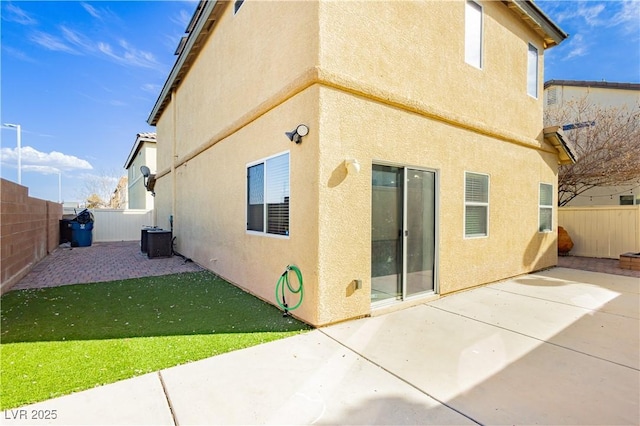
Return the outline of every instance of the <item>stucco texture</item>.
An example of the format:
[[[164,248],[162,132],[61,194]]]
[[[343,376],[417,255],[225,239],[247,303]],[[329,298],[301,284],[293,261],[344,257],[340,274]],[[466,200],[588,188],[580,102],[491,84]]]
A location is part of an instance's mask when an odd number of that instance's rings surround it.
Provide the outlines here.
[[[542,102],[526,94],[527,43],[538,45],[542,65],[542,40],[501,2],[482,2],[484,13],[483,70],[464,63],[464,2],[246,2],[235,17],[228,7],[157,122],[159,179],[155,199],[159,226],[165,227],[172,213],[178,252],[262,298],[275,304],[275,283],[288,264],[295,264],[303,271],[306,300],[293,314],[313,325],[322,325],[371,314],[371,265],[372,165],[391,164],[435,171],[437,180],[436,293],[446,294],[556,264],[556,232],[538,233],[538,194],[540,182],[556,185],[557,153],[542,141]],[[290,235],[284,238],[246,232],[247,165],[282,152],[290,154]],[[481,238],[464,239],[464,171],[490,175],[489,236]],[[284,134],[303,122],[311,129],[300,145],[290,142]],[[356,158],[362,167],[358,174],[347,174],[344,159]],[[362,280],[362,289],[355,289],[354,280]]]

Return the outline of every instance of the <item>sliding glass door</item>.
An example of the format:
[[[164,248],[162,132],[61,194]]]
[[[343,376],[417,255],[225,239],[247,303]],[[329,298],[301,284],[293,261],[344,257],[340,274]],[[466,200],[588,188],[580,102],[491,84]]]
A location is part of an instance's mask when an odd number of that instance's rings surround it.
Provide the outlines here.
[[[371,244],[372,282],[371,299],[373,303],[395,300],[401,300],[413,296],[434,291],[435,239],[435,219],[436,189],[435,172],[394,166],[373,165],[372,178],[372,240]]]

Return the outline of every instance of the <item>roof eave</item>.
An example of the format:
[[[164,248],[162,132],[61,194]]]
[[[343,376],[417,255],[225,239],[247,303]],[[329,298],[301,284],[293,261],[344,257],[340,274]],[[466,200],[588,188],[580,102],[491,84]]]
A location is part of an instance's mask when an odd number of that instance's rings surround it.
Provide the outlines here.
[[[173,89],[179,84],[198,54],[202,45],[212,30],[215,20],[214,9],[218,6],[225,6],[227,3],[214,0],[200,0],[193,17],[197,16],[195,24],[191,21],[188,27],[193,29],[189,34],[185,44],[176,61],[146,122],[152,126],[156,125],[160,116],[170,99],[170,95]]]
[[[124,168],[127,171],[135,157],[137,153],[141,147],[145,142],[156,143],[156,139],[146,137],[142,137],[138,136],[135,141],[131,151],[125,163]]]
[[[566,141],[561,126],[552,126],[550,127],[544,128],[543,132],[545,141],[552,145],[558,152],[558,163],[561,165],[575,164],[576,160]]]
[[[510,9],[520,15],[522,19],[526,22],[539,34],[544,38],[544,47],[549,48],[559,44],[569,36],[555,23],[531,0],[506,0],[505,2]]]

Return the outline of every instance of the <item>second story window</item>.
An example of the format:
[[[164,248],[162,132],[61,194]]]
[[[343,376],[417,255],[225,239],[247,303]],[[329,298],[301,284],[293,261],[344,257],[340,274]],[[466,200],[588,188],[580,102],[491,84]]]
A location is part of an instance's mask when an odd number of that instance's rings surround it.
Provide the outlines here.
[[[234,15],[238,13],[239,10],[243,4],[245,0],[236,0],[234,3]]]
[[[534,98],[538,98],[538,51],[536,47],[529,43],[528,48],[528,59],[527,82],[527,93]],[[554,93],[554,100],[555,98],[555,91]]]
[[[477,3],[473,1],[467,0],[465,8],[465,62],[480,69],[482,68],[482,50],[483,40],[482,23],[483,19],[482,12],[482,7]]]

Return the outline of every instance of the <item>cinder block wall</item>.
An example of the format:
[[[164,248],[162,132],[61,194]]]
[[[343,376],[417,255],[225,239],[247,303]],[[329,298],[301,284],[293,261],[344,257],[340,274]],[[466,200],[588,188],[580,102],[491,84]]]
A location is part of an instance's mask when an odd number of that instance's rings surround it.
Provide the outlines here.
[[[28,188],[1,178],[0,187],[1,206],[0,211],[0,295],[8,290],[25,275],[41,260],[54,250],[59,245],[59,221],[62,217],[62,205],[57,203],[34,198],[28,196]]]

